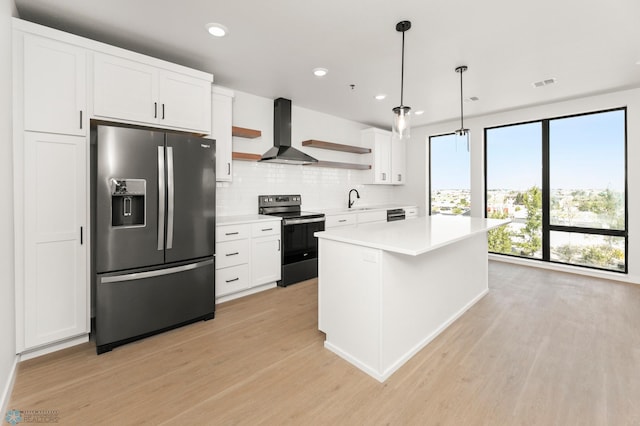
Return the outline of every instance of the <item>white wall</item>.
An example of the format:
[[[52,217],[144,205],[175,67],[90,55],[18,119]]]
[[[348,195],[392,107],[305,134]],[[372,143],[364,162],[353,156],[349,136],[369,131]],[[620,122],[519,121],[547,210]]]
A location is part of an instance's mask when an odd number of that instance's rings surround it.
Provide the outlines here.
[[[14,276],[13,227],[13,183],[12,152],[12,79],[11,16],[17,16],[14,0],[0,0],[0,94],[0,156],[0,179],[3,189],[2,194],[3,200],[0,204],[0,267],[0,300],[2,304],[0,311],[0,408],[0,414],[4,419],[5,407],[8,398],[7,391],[12,374],[16,357],[15,338]]]
[[[609,109],[627,106],[627,151],[628,213],[629,246],[627,260],[630,273],[625,277],[619,274],[592,272],[582,269],[580,273],[615,278],[640,284],[640,170],[637,166],[640,160],[640,89],[634,89],[554,103],[472,118],[465,118],[465,127],[470,128],[471,193],[472,215],[478,217],[484,217],[484,128],[508,124]],[[412,134],[434,135],[450,133],[459,127],[459,120],[412,129]],[[417,197],[419,192],[422,192],[420,199],[425,204],[428,199],[428,185],[411,181],[405,190]],[[428,179],[428,149],[423,153],[414,145],[413,156],[421,155],[421,166],[425,183]],[[540,266],[540,262],[528,261],[530,264]]]
[[[217,215],[257,214],[257,196],[261,194],[301,194],[304,210],[319,210],[346,207],[350,188],[356,188],[360,194],[359,205],[387,204],[393,201],[416,202],[411,199],[396,200],[392,186],[366,185],[365,171],[269,163],[233,161],[233,181],[229,183],[218,183],[217,194]],[[360,131],[365,125],[296,106],[293,99],[292,114],[292,145],[319,160],[369,164],[371,155],[347,153],[301,146],[303,140],[314,139],[343,144],[361,146]],[[233,151],[262,154],[273,145],[273,100],[241,92],[235,92],[233,111],[233,126],[262,130],[262,137],[254,139],[233,138]]]

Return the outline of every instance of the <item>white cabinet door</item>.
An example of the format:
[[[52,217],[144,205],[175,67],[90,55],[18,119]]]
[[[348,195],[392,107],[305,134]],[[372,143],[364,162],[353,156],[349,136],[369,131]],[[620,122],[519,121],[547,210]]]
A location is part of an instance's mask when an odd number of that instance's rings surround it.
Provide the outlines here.
[[[391,142],[391,184],[404,184],[406,180],[406,140],[401,140],[393,138]]]
[[[210,82],[199,79],[182,74],[162,70],[159,75],[159,86],[160,102],[158,116],[160,121],[163,125],[180,128],[197,130],[205,134],[211,133],[211,86]]]
[[[94,53],[94,99],[93,112],[95,116],[149,123],[156,123],[160,110],[158,94],[158,69],[144,64],[104,54]]]
[[[71,135],[86,135],[86,101],[85,97],[86,75],[86,68],[85,51],[80,48],[53,40],[27,34],[24,37],[24,129],[28,130]]]
[[[251,275],[251,286],[255,286],[276,281],[281,279],[281,245],[280,234],[275,236],[256,238],[252,238]]]
[[[24,320],[24,350],[63,339],[88,333],[87,241],[86,236],[87,207],[86,188],[87,179],[86,166],[86,137],[81,137],[25,132],[24,145],[24,209],[25,213],[24,230],[24,306],[17,306],[18,314],[22,311]],[[19,341],[18,348],[23,346]]]
[[[176,128],[207,134],[211,133],[211,83],[207,81],[179,73],[161,69],[141,63],[108,55],[96,53],[94,57],[94,99],[93,112],[95,116]]]
[[[214,87],[212,93],[211,99],[212,125],[211,137],[216,140],[216,181],[232,181],[232,112],[233,92]]]
[[[373,163],[370,171],[368,172],[369,176],[369,183],[378,184],[390,184],[392,179],[391,176],[391,132],[373,128],[362,130],[363,145],[372,149]]]

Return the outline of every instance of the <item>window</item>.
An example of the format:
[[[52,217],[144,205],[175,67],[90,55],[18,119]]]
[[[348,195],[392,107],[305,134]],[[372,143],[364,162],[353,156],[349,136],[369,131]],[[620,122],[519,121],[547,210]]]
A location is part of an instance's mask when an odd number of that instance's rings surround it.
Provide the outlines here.
[[[440,214],[453,215],[469,215],[471,206],[470,201],[470,155],[466,141],[453,134],[429,137],[430,175],[430,215]]]
[[[489,238],[490,252],[607,270],[626,272],[627,230],[626,164],[626,108],[485,129],[486,217],[509,217],[513,221],[507,226],[491,232]]]

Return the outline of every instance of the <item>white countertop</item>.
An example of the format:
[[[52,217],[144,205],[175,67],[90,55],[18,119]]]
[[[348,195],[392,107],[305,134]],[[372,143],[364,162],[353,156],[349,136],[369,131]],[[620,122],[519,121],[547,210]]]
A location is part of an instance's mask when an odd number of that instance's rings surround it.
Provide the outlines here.
[[[400,203],[393,203],[395,204],[373,205],[369,206],[365,205],[354,205],[351,209],[347,208],[318,209],[310,209],[314,211],[319,211],[327,215],[338,214],[359,213],[371,211],[404,208],[413,207],[417,207],[417,205],[408,203],[404,204]]]
[[[509,219],[490,219],[456,216],[427,216],[409,220],[367,224],[352,228],[334,228],[321,232],[316,232],[314,235],[321,239],[326,239],[415,256],[428,252],[471,236],[508,223]]]
[[[264,215],[258,214],[252,214],[248,215],[219,216],[216,217],[216,226],[231,225],[235,225],[249,223],[253,223],[265,221],[279,221],[282,219],[277,216]]]

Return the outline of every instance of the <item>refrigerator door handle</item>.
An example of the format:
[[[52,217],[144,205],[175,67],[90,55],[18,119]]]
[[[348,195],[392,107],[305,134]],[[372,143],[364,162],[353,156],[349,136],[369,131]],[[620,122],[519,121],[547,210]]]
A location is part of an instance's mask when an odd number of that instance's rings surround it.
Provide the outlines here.
[[[172,274],[191,270],[214,264],[212,259],[202,261],[180,266],[157,270],[119,275],[100,277],[100,284],[130,281]]]
[[[166,249],[172,249],[174,225],[174,174],[173,151],[173,147],[167,147],[167,195],[168,199],[167,232],[167,242]]]
[[[164,250],[164,234],[165,212],[165,165],[164,146],[158,146],[158,211],[157,250]]]

